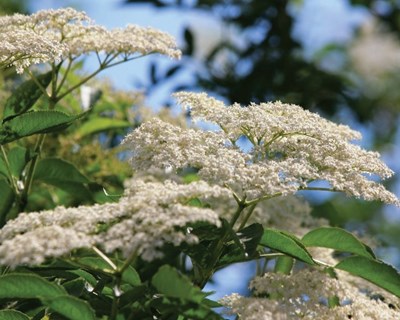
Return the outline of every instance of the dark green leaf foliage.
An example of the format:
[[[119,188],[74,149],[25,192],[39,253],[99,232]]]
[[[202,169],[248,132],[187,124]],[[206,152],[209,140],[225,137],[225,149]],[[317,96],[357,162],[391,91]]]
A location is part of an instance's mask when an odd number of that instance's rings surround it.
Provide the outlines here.
[[[67,295],[61,295],[56,297],[43,299],[42,302],[56,312],[66,317],[71,320],[95,320],[96,318],[94,312],[88,303],[75,297]]]
[[[0,310],[0,319],[3,320],[29,320],[30,318],[28,316],[21,312],[14,310]]]
[[[153,277],[151,282],[152,284],[160,295],[151,301],[151,305],[158,310],[165,320],[169,316],[180,314],[181,315],[193,319],[223,319],[216,314],[210,309],[214,304],[210,304],[209,300],[205,299],[208,294],[201,291],[201,289],[192,284],[191,280],[185,276],[181,274],[174,268],[164,264]]]
[[[313,260],[310,254],[300,240],[295,236],[285,232],[273,229],[265,229],[261,240],[260,245],[268,247],[274,251],[281,252],[290,256],[312,265],[316,264]]]
[[[159,293],[163,294],[168,297],[171,297],[189,300],[193,302],[199,303],[208,295],[203,292],[197,287],[192,284],[190,279],[181,274],[174,268],[170,266],[166,265],[161,267],[157,273],[153,276],[152,281],[152,285],[156,288]]]
[[[65,289],[61,286],[57,285],[54,283],[48,281],[43,278],[33,274],[12,273],[14,274],[7,274],[0,277],[0,298],[25,298],[29,299],[44,298],[53,298],[61,295],[65,295],[66,293]]]
[[[349,232],[343,229],[334,227],[322,227],[313,230],[308,233],[302,238],[302,242],[305,246],[310,247],[324,247],[333,249],[339,251],[351,253],[373,259],[376,258],[371,248],[364,244],[360,241],[353,235]]]
[[[82,117],[85,113],[77,115],[69,115],[59,111],[48,110],[46,111],[33,111],[22,114],[3,122],[2,126],[0,126],[0,144],[5,144],[23,137],[33,135],[33,134],[54,132],[68,127],[72,122]]]
[[[0,227],[4,225],[6,221],[6,217],[13,204],[15,197],[15,195],[13,190],[9,184],[5,179],[0,179]]]
[[[103,272],[108,273],[112,272],[111,266],[102,259],[98,257],[83,257],[78,259],[79,263],[83,265],[83,266],[87,266],[94,270],[99,270]],[[141,284],[140,278],[136,270],[131,266],[129,266],[122,275],[122,280],[127,283],[133,286],[136,286]],[[122,261],[118,261],[111,259],[116,265],[120,267],[123,263]]]
[[[229,225],[227,226],[231,229],[230,238],[228,238],[229,243],[225,247],[222,254],[217,266],[220,268],[229,265],[233,263],[246,261],[254,259],[258,257],[257,248],[260,241],[263,235],[263,228],[261,224],[255,223],[242,229],[236,233],[232,230]]]
[[[12,117],[26,112],[33,106],[43,93],[39,87],[33,79],[30,79],[21,84],[6,101],[3,116],[4,120],[2,121],[4,122],[8,120]],[[37,79],[43,88],[46,88],[49,84],[52,78],[52,72],[50,72],[37,76]]]
[[[218,240],[222,238],[225,232],[226,232],[224,228],[218,228],[214,225],[206,224],[200,224],[193,227],[192,233],[196,235],[199,239],[199,243],[195,245],[189,246],[182,249],[191,259],[193,263],[200,267],[200,269],[206,269],[210,261],[213,248]],[[230,226],[226,221],[222,226]]]
[[[365,257],[359,256],[353,256],[347,258],[343,260],[335,266],[336,269],[340,269],[348,272],[354,275],[358,276],[367,280],[392,293],[398,297],[400,297],[400,275],[398,271],[393,267],[382,262],[378,260],[369,259]]]

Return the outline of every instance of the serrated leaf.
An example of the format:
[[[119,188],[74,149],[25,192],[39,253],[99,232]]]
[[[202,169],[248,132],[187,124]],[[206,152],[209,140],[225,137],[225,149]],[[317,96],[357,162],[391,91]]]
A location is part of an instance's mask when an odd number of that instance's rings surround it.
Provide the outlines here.
[[[122,120],[113,119],[111,118],[100,117],[96,118],[93,118],[87,121],[79,127],[80,128],[76,131],[78,136],[81,137],[105,131],[119,129],[128,128],[132,126],[130,122]]]
[[[82,117],[85,113],[77,115],[69,115],[59,111],[47,110],[45,111],[33,111],[21,114],[3,122],[2,126],[0,126],[0,144],[5,144],[24,137],[40,133],[47,133],[57,131],[67,127],[74,121]]]
[[[352,256],[343,260],[336,265],[335,268],[346,271],[352,274],[360,277],[365,279],[390,292],[400,298],[400,275],[398,271],[393,267],[378,260],[373,260],[365,257],[359,256]]]
[[[7,100],[5,104],[3,116],[5,122],[10,116],[18,115],[23,113],[27,111],[33,106],[43,93],[39,87],[33,79],[30,79],[21,84],[12,94]],[[37,80],[43,88],[46,88],[49,84],[52,78],[52,72],[50,72],[37,76]]]
[[[40,298],[51,298],[66,294],[65,289],[61,286],[57,285],[54,283],[50,282],[45,279],[34,274],[12,273],[14,274],[7,274],[3,276],[0,276],[0,298],[25,298],[29,299]]]
[[[25,314],[19,311],[15,310],[0,310],[0,319],[3,320],[29,320],[30,318]]]
[[[310,254],[300,240],[295,236],[285,232],[273,229],[266,228],[260,242],[260,245],[268,247],[274,250],[288,255],[292,257],[312,265],[316,264],[313,260]]]
[[[152,285],[157,289],[159,293],[163,294],[168,297],[178,298],[188,300],[196,303],[200,303],[207,295],[206,293],[202,292],[199,288],[192,284],[191,280],[185,276],[181,274],[174,268],[168,265],[163,265],[158,271],[152,278]]]
[[[371,248],[366,245],[359,240],[352,234],[344,229],[333,227],[322,227],[313,230],[307,233],[302,239],[302,243],[307,247],[324,247],[333,249],[339,251],[351,253],[366,257],[374,259],[375,256]]]
[[[49,307],[54,311],[66,317],[71,320],[96,320],[95,314],[93,310],[87,302],[72,296],[66,295],[61,295],[53,298],[41,299],[43,304]]]

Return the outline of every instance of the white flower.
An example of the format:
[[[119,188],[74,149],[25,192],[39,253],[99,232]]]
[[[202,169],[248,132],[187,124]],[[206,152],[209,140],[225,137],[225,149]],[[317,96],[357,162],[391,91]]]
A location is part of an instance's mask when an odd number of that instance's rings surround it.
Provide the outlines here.
[[[261,277],[256,277],[249,286],[253,289],[254,297],[243,297],[237,294],[224,297],[220,302],[225,306],[231,308],[230,313],[237,314],[241,320],[266,319],[270,320],[281,319],[321,319],[325,320],[338,319],[363,319],[368,320],[383,319],[394,320],[399,318],[399,312],[395,309],[391,309],[388,302],[373,298],[364,291],[348,282],[332,278],[320,270],[311,270],[304,269],[291,275],[286,275],[279,273],[269,273]],[[327,299],[337,296],[341,305],[331,308],[327,307]]]
[[[205,181],[194,182],[190,184],[180,185],[172,181],[154,182],[133,181],[130,188],[118,203],[97,204],[92,206],[82,206],[75,208],[58,207],[54,209],[40,212],[22,213],[15,219],[8,222],[0,231],[0,264],[15,267],[19,265],[36,265],[42,263],[47,258],[64,256],[80,248],[89,248],[95,245],[104,248],[109,254],[119,249],[125,257],[135,252],[145,260],[149,261],[163,256],[161,248],[167,243],[177,246],[183,243],[193,244],[199,240],[196,236],[187,232],[187,226],[199,222],[206,222],[220,227],[219,214],[210,208],[196,207],[190,205],[191,199],[201,199],[206,202],[208,198],[217,198],[222,199],[230,197],[230,192],[224,188],[208,185]]]
[[[161,53],[173,58],[179,58],[181,53],[176,47],[175,40],[169,35],[158,30],[131,25],[121,29],[108,30],[101,26],[96,24],[84,13],[71,8],[63,8],[56,10],[43,10],[29,16],[17,14],[0,18],[0,66],[14,65],[18,73],[22,73],[24,69],[33,64],[58,62],[67,59],[73,59],[84,54],[95,53],[99,55],[103,53],[107,57],[105,61],[109,62],[118,57],[126,60],[138,55],[145,55],[153,53]]]
[[[344,192],[349,195],[368,200],[378,200],[388,203],[399,204],[397,197],[385,189],[381,184],[368,179],[368,176],[377,176],[386,179],[394,173],[381,161],[378,153],[367,151],[350,142],[361,138],[361,134],[343,125],[338,125],[295,105],[284,104],[280,102],[255,104],[243,107],[237,104],[227,107],[222,102],[203,94],[181,92],[175,95],[182,105],[189,105],[194,120],[205,120],[218,125],[221,130],[216,132],[206,132],[194,129],[185,129],[154,119],[147,122],[127,136],[123,142],[133,150],[131,164],[135,170],[145,171],[153,167],[160,168],[171,166],[176,170],[191,167],[198,169],[200,177],[211,183],[228,187],[241,196],[250,200],[292,194],[299,190],[312,188],[314,181],[329,181],[331,190]],[[237,142],[240,137],[245,137],[252,146],[250,152],[243,152]]]

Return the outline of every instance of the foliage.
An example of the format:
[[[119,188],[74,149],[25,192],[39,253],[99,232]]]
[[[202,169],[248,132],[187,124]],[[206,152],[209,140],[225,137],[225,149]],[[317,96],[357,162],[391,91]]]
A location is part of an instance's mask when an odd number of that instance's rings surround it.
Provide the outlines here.
[[[326,298],[327,303],[315,303],[329,314],[345,308],[346,288],[370,289],[361,278],[377,286],[372,290],[383,297],[376,310],[388,307],[393,296],[400,299],[400,275],[397,270],[379,259],[368,245],[349,232],[337,227],[323,226],[307,212],[303,215],[286,211],[278,202],[278,215],[288,214],[297,225],[294,231],[283,230],[267,223],[251,221],[258,209],[267,216],[265,204],[286,196],[303,190],[343,191],[352,196],[398,204],[398,199],[378,183],[367,179],[365,173],[374,173],[384,178],[392,174],[375,153],[368,152],[348,142],[359,134],[347,127],[334,124],[293,105],[271,104],[226,107],[221,102],[200,94],[181,93],[176,96],[181,102],[191,104],[193,117],[206,119],[221,126],[220,132],[208,132],[187,127],[181,119],[161,114],[160,119],[141,122],[151,117],[145,111],[133,113],[130,107],[141,103],[140,96],[115,91],[107,84],[92,83],[88,95],[79,100],[74,94],[101,70],[135,58],[123,35],[110,45],[122,42],[117,52],[113,46],[101,61],[102,48],[83,49],[84,53],[93,52],[99,60],[99,69],[88,75],[78,75],[80,52],[74,40],[59,43],[71,46],[67,52],[55,57],[43,56],[38,60],[51,70],[34,72],[30,65],[39,61],[31,57],[13,55],[4,59],[30,77],[18,85],[4,104],[0,133],[0,224],[0,302],[2,319],[106,319],[115,320],[144,319],[223,319],[215,309],[227,303],[212,301],[204,288],[218,270],[238,262],[258,261],[266,275],[282,275],[293,280],[300,269],[324,275],[326,282],[335,281],[345,283],[344,293],[336,287],[325,296],[325,281],[310,287],[321,300]],[[62,24],[61,35],[67,26],[79,29],[78,36],[98,30],[87,26],[87,18],[70,8],[36,14],[68,21]],[[149,52],[138,44],[139,56],[160,52],[167,55],[179,55],[175,48],[165,47],[165,34],[133,28],[154,46]],[[128,180],[129,171],[118,157],[122,154],[116,146],[131,126],[138,128],[124,139],[133,149],[131,164],[135,170],[133,178]],[[264,299],[285,306],[285,285],[280,284],[277,292],[266,292]],[[275,17],[284,30],[290,22],[281,9]],[[237,143],[245,138],[254,146],[250,152],[243,151]],[[332,187],[312,187],[314,180],[328,180]],[[124,195],[109,199],[103,189],[118,194],[125,188]],[[280,52],[276,67],[281,73],[285,56]],[[304,301],[300,306],[313,311],[315,306]],[[243,87],[243,96],[239,99],[252,98]],[[72,13],[85,21],[68,19]],[[322,259],[315,248],[327,253]],[[302,91],[303,82],[292,89]],[[260,99],[272,95],[266,91]],[[112,62],[121,54],[122,60]],[[373,297],[359,293],[372,301]],[[215,77],[216,88],[221,84]]]

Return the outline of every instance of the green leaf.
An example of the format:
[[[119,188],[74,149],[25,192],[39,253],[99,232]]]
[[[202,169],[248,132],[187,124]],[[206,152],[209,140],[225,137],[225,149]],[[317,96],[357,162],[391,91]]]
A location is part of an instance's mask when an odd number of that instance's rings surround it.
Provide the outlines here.
[[[295,236],[282,231],[266,228],[260,242],[260,245],[268,247],[274,250],[288,255],[292,257],[312,265],[316,264],[313,260],[310,254],[300,240]]]
[[[102,272],[109,273],[113,272],[113,271],[110,265],[102,259],[97,257],[83,257],[78,260],[80,264],[85,265],[95,270],[101,270]],[[131,265],[122,273],[122,280],[127,283],[133,285],[131,286],[136,286],[141,284],[141,280],[139,275],[135,269]],[[123,265],[123,261],[115,261],[115,259],[110,259],[119,267]]]
[[[33,79],[30,79],[21,84],[12,94],[7,100],[5,104],[3,115],[4,121],[11,116],[18,115],[23,113],[27,111],[33,106],[43,93],[39,87]],[[37,79],[43,88],[46,88],[49,84],[52,78],[52,72],[50,72],[37,76]]]
[[[1,227],[5,224],[6,218],[6,217],[14,202],[15,196],[13,189],[11,187],[8,182],[4,179],[0,179],[0,227]]]
[[[9,151],[7,157],[8,155],[8,160],[10,164],[10,168],[12,173],[14,177],[19,178],[26,165],[32,158],[33,154],[27,149],[22,147],[16,146]]]
[[[15,310],[0,310],[0,319],[5,320],[29,320],[30,318],[25,314],[19,311]]]
[[[400,275],[398,271],[393,267],[378,260],[369,259],[365,257],[359,256],[352,256],[343,260],[336,265],[335,268],[346,271],[352,274],[363,278],[392,293],[398,297],[400,297]]]
[[[188,300],[196,303],[200,303],[207,295],[207,293],[202,292],[199,288],[193,285],[190,279],[185,276],[181,274],[174,268],[168,265],[163,265],[158,271],[152,278],[152,285],[157,289],[159,293],[163,294],[168,297],[178,298]]]
[[[322,227],[313,230],[306,234],[302,239],[302,243],[307,247],[324,247],[333,249],[339,251],[351,253],[373,259],[376,258],[371,248],[364,244],[359,240],[355,236],[349,232],[343,229],[334,227]]]
[[[7,167],[5,162],[3,158],[2,157],[1,155],[0,157],[0,178],[2,178],[1,175],[5,178],[10,178],[9,175]]]
[[[92,195],[88,188],[84,184],[91,182],[71,163],[58,158],[47,158],[39,161],[36,168],[34,176],[34,180],[38,180],[61,189],[76,197],[76,198],[89,200],[92,199]]]
[[[261,224],[255,223],[242,229],[236,233],[232,230],[228,222],[228,226],[231,230],[230,238],[233,240],[233,243],[225,247],[222,255],[218,263],[218,268],[234,263],[238,262],[247,261],[258,257],[257,250],[258,245],[263,235],[263,228]]]
[[[65,289],[61,286],[57,285],[54,283],[48,281],[43,278],[33,274],[13,273],[11,274],[7,274],[3,276],[0,276],[0,298],[25,298],[29,299],[34,298],[51,298],[66,294]]]
[[[82,137],[85,136],[105,131],[124,128],[128,128],[132,126],[130,122],[122,120],[115,119],[102,117],[94,118],[87,121],[78,128],[77,132],[78,136]]]
[[[4,144],[21,138],[27,136],[40,133],[48,133],[63,129],[70,125],[73,121],[82,117],[85,113],[74,115],[69,115],[59,111],[47,110],[45,111],[33,111],[16,116],[8,120],[4,120],[2,125],[0,128],[0,144]]]
[[[34,179],[44,181],[44,182],[57,180],[58,181],[67,181],[81,183],[89,183],[90,181],[71,163],[62,159],[58,158],[46,158],[39,161],[35,170]]]
[[[66,317],[71,320],[96,320],[95,314],[93,310],[87,302],[72,296],[66,295],[62,295],[52,298],[42,299],[42,303],[50,308],[54,311]]]

